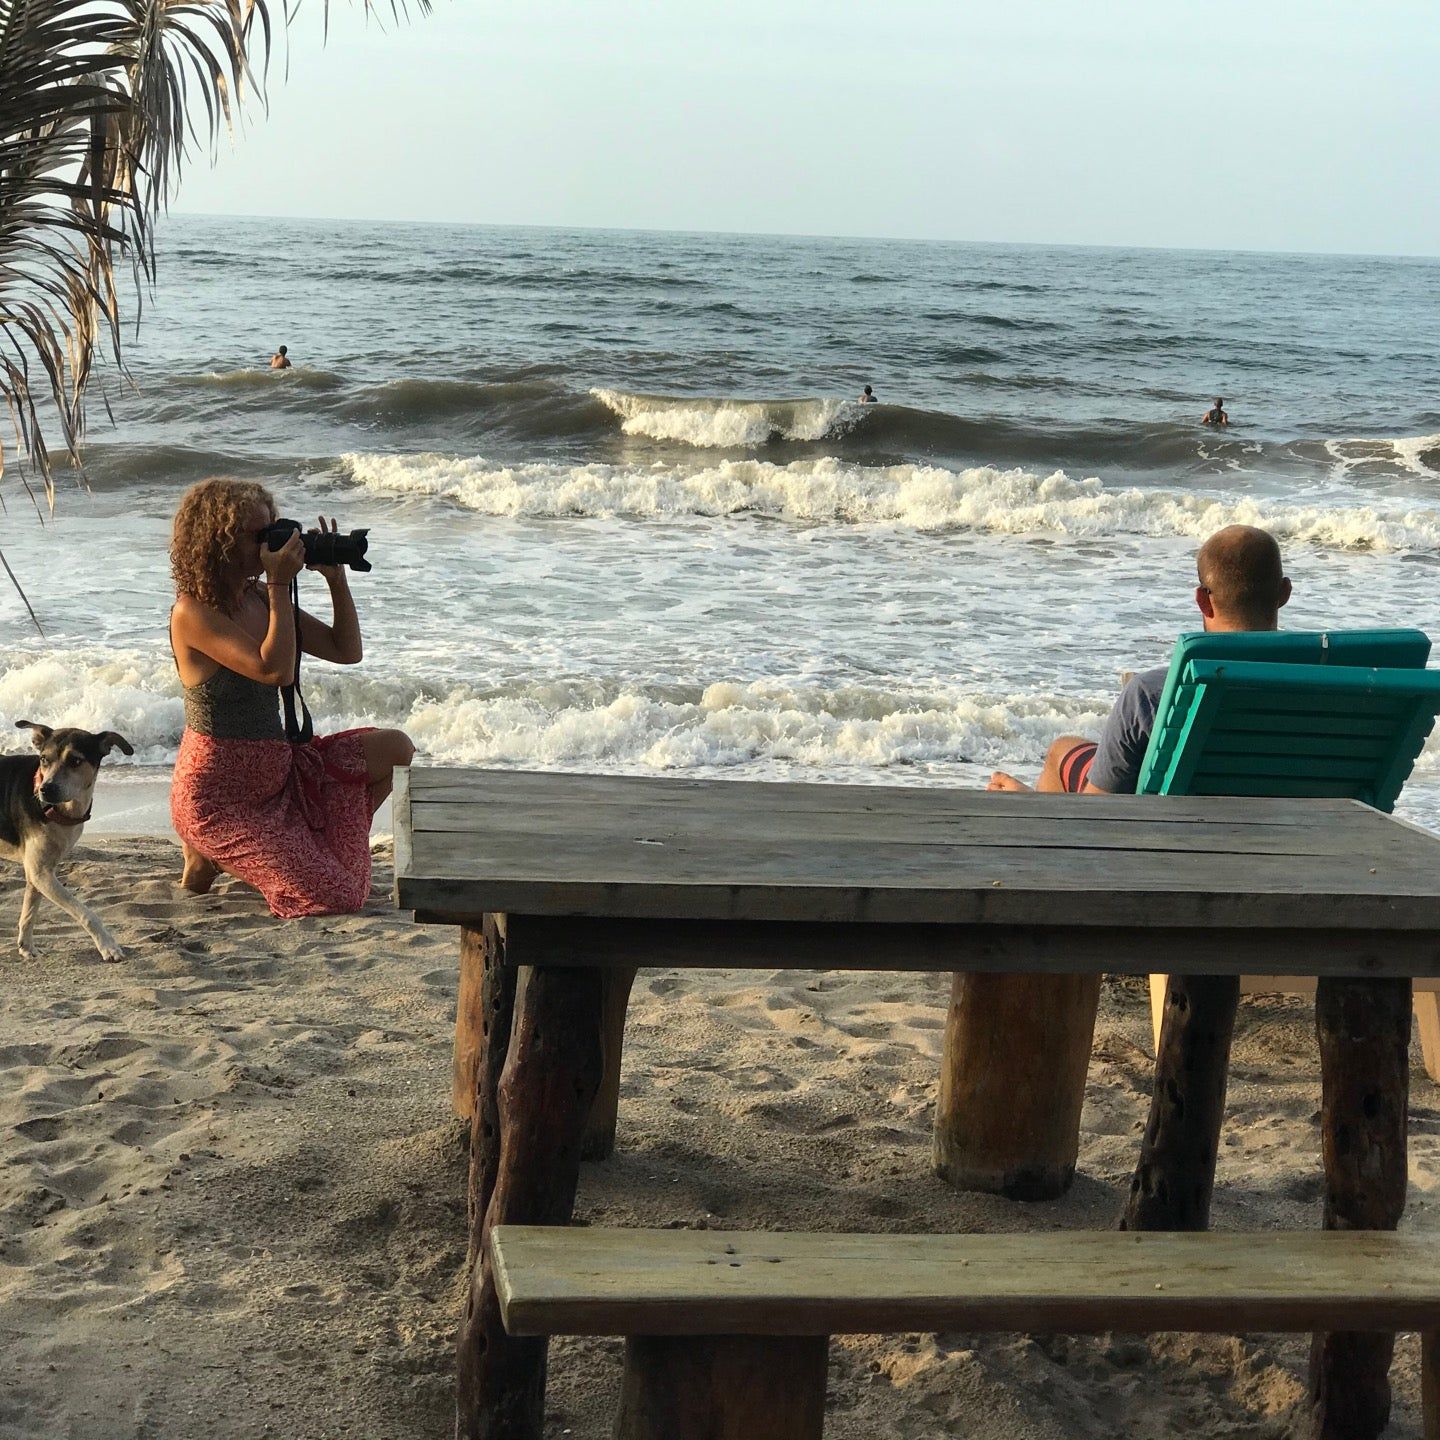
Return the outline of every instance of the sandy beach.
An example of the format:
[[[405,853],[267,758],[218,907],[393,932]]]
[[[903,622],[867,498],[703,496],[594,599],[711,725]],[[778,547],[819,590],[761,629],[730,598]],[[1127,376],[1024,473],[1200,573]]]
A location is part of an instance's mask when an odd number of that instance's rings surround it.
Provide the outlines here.
[[[227,1440],[269,1435],[417,1440],[450,1434],[454,1329],[463,1281],[465,1137],[448,1108],[457,937],[392,910],[389,850],[379,841],[372,899],[363,914],[281,923],[230,881],[202,899],[176,891],[174,842],[151,835],[84,842],[68,873],[129,951],[122,964],[103,965],[74,926],[47,906],[37,922],[40,961],[2,960],[7,998],[0,1021],[0,1339],[10,1360],[0,1381],[0,1435],[18,1440]],[[1078,1180],[1064,1201],[1032,1206],[954,1193],[929,1174],[928,1154],[947,982],[944,976],[644,971],[632,999],[617,1156],[583,1169],[576,1218],[592,1224],[875,1231],[1060,1229],[1110,1226],[1122,1202],[1148,1100],[1150,1057],[1146,999],[1136,981],[1107,982],[1090,1074]],[[1294,1434],[1304,1390],[1305,1339],[1270,1335],[1040,1338],[959,1335],[837,1338],[832,1347],[828,1433],[832,1440],[1195,1436],[1255,1440]],[[1296,998],[1251,997],[1241,1006],[1214,1209],[1216,1227],[1253,1230],[1319,1225],[1318,1073],[1308,1004]],[[554,1344],[547,1436],[607,1437],[620,1374],[618,1343],[562,1340]],[[1439,1229],[1440,1096],[1421,1068],[1412,1054],[1410,1229]],[[1418,1437],[1418,1350],[1413,1335],[1399,1342],[1393,1436]],[[16,871],[0,872],[0,913],[8,936],[20,895]]]

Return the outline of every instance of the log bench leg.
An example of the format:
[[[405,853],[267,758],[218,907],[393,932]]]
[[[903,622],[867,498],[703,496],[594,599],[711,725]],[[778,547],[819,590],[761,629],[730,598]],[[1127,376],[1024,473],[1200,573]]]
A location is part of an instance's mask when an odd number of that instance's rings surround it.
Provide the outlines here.
[[[664,1337],[627,1338],[624,1376],[614,1440],[762,1440],[822,1440],[828,1341],[826,1337],[728,1336]]]
[[[1101,981],[1100,975],[1025,975],[955,973],[946,1029],[934,1133],[933,1169],[958,1189],[998,1193],[1017,1200],[1046,1200],[1061,1196],[1071,1185],[1078,1153],[1079,1129]]]
[[[532,968],[518,1000],[506,1058],[496,1087],[493,1113],[487,1103],[477,1107],[477,1119],[492,1112],[496,1118],[496,1145],[486,1140],[480,1123],[481,1142],[472,1148],[471,1193],[476,1206],[472,1220],[470,1285],[459,1335],[456,1434],[462,1440],[539,1440],[542,1435],[547,1342],[543,1337],[512,1337],[503,1329],[487,1237],[501,1223],[564,1225],[571,1217],[578,1177],[581,1134],[600,1082],[602,1062],[600,1030],[601,976],[595,969]],[[503,948],[487,957],[487,970],[505,971]],[[487,1053],[479,1071],[484,1077],[495,1074],[494,1056]],[[492,1030],[488,1040],[498,1046],[499,1032]]]
[[[1207,1229],[1228,1074],[1228,1063],[1239,994],[1239,976],[1172,976],[1168,985],[1150,1111],[1125,1213],[1120,1223],[1121,1230],[1200,1231]]]
[[[603,972],[602,1025],[603,1047],[603,1074],[599,1090],[589,1116],[581,1146],[581,1160],[590,1161],[609,1159],[614,1150],[617,1123],[624,1030],[629,998],[637,970],[633,967],[607,969]]]
[[[1422,1430],[1423,1440],[1440,1440],[1440,1331],[1423,1331],[1421,1335],[1421,1378],[1423,1419]]]
[[[1410,979],[1359,980],[1321,977],[1317,990],[1316,1023],[1322,1071],[1322,1143],[1325,1173],[1324,1228],[1344,1230],[1394,1230],[1404,1212],[1407,1180],[1408,1059],[1412,1004]],[[1313,1440],[1373,1440],[1388,1424],[1392,1396],[1388,1375],[1393,1352],[1393,1335],[1373,1332],[1316,1333],[1309,1358]],[[1426,1366],[1426,1435],[1440,1434],[1433,1426],[1433,1372]],[[1426,1361],[1432,1361],[1435,1353],[1426,1339]]]

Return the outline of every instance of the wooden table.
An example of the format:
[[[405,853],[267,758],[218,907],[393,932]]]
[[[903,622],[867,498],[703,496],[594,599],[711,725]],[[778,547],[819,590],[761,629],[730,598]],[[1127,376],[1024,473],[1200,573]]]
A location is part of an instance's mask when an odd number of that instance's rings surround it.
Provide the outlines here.
[[[1101,972],[1172,971],[1154,1097],[1124,1224],[1139,1229],[1203,1228],[1206,1224],[1240,974],[1318,975],[1327,1228],[1394,1229],[1405,1201],[1410,976],[1440,974],[1440,839],[1349,801],[1043,796],[932,789],[726,782],[419,768],[396,773],[396,902],[424,921],[462,926],[462,975],[457,1027],[457,1099],[473,1111],[470,1189],[471,1281],[460,1339],[457,1434],[494,1440],[541,1436],[545,1341],[507,1336],[500,1321],[485,1238],[496,1223],[567,1224],[588,1120],[603,1078],[618,1076],[617,1024],[635,965],[729,968],[903,969],[957,972],[946,1041],[991,1037],[1009,986],[1044,986],[1004,1012],[1007,1025],[1030,1010],[1038,1023],[1082,1009]],[[1369,1435],[1387,1404],[1388,1336],[1318,1336],[1311,1366],[1319,1435]],[[941,1108],[975,1106],[982,1076],[953,1053],[942,1076]],[[1027,1043],[1007,1035],[1004,1052],[1024,1055]]]

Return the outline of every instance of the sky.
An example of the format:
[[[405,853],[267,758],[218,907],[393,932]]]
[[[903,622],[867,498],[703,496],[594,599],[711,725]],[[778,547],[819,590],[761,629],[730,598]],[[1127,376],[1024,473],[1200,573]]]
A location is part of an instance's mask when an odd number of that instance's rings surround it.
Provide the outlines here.
[[[212,167],[204,153],[191,160],[173,209],[201,213],[1204,248],[1423,254],[1440,253],[1440,187],[1432,183],[1435,137],[1440,134],[1440,35],[1431,0],[1360,6],[1349,0],[1226,0],[1200,7],[1131,0],[1085,5],[1037,0],[727,0],[525,0],[436,0],[433,14],[400,24],[365,22],[359,0],[331,0],[329,42],[321,36],[322,0],[306,0],[270,66],[268,114],[258,106]]]

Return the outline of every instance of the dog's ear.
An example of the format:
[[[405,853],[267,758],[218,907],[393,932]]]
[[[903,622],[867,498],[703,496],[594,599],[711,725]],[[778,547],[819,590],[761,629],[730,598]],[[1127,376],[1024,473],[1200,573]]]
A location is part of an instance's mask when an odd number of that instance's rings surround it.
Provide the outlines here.
[[[127,756],[134,754],[133,746],[118,732],[106,731],[99,736],[101,757],[108,755],[112,749],[117,748]]]
[[[26,720],[16,721],[16,728],[31,730],[33,742],[36,749],[40,749],[53,733],[52,727]]]

